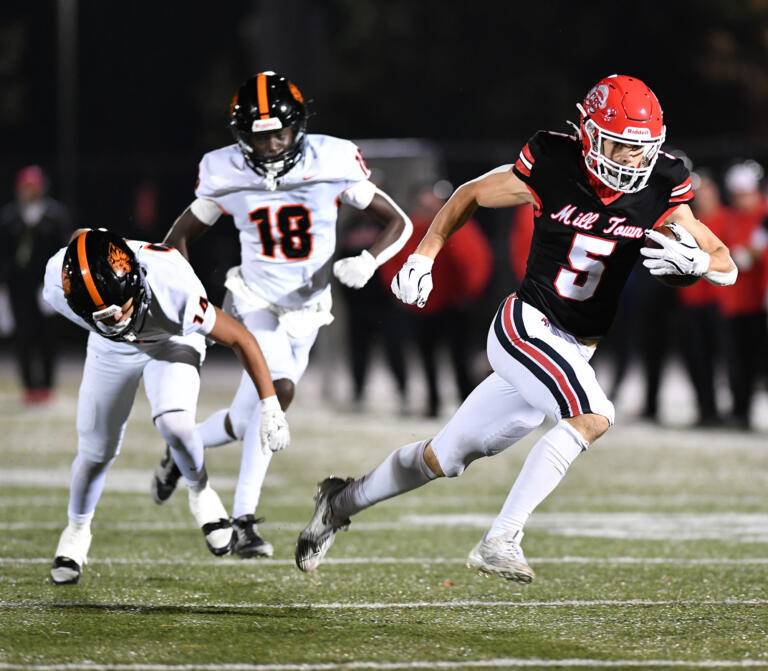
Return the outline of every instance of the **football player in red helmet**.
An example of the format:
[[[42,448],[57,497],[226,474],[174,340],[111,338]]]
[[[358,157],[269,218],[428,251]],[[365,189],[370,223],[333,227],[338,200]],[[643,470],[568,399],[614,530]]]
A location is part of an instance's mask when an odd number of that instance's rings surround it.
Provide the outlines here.
[[[530,138],[514,164],[503,165],[461,186],[437,214],[426,234],[391,283],[394,294],[405,303],[424,306],[432,287],[431,265],[449,237],[467,221],[479,206],[496,208],[530,204],[536,209],[535,227],[524,278],[518,290],[503,301],[490,328],[487,353],[494,372],[479,384],[437,436],[401,447],[376,468],[360,479],[328,478],[319,484],[314,516],[297,541],[295,557],[299,569],[310,572],[320,564],[339,529],[348,525],[350,516],[376,503],[420,486],[439,476],[459,476],[475,459],[500,453],[539,426],[547,415],[557,423],[535,443],[496,520],[469,554],[468,566],[511,580],[530,582],[535,576],[520,547],[524,525],[537,505],[556,487],[576,457],[609,429],[614,420],[614,408],[599,384],[589,361],[597,344],[612,323],[623,287],[641,251],[652,274],[703,276],[714,284],[733,284],[737,272],[726,247],[708,228],[695,219],[688,204],[693,195],[689,173],[682,161],[660,151],[665,134],[660,105],[651,90],[637,78],[616,75],[597,82],[578,106],[581,117],[576,136],[541,131]],[[696,244],[686,245],[651,230],[661,224],[674,222],[689,232]],[[660,243],[657,250],[642,246],[646,236]]]
[[[658,157],[666,133],[660,105],[654,93],[639,79],[621,75],[617,75],[600,80],[587,94],[582,103],[576,103],[581,117],[578,130],[586,168],[608,188],[625,193],[634,193],[645,187]]]

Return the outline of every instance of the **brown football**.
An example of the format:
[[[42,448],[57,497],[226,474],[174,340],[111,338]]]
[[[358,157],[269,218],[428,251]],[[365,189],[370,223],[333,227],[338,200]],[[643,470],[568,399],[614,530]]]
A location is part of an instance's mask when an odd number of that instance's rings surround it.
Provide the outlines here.
[[[658,275],[660,276],[652,276],[661,283],[674,288],[688,287],[696,283],[701,277],[690,275]],[[673,230],[668,225],[662,225],[654,229],[667,237],[673,238],[677,238]],[[661,248],[659,244],[650,239],[646,238],[644,246],[650,248]]]

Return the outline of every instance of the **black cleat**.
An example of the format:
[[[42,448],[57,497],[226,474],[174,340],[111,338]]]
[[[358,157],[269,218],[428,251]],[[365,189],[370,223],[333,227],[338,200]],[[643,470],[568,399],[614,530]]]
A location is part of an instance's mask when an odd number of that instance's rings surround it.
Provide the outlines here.
[[[340,519],[335,517],[330,505],[330,499],[344,489],[353,479],[349,477],[345,480],[331,476],[319,483],[315,499],[315,511],[311,520],[298,537],[295,552],[295,561],[298,568],[304,572],[314,571],[320,564],[335,538],[336,532],[340,529],[346,529],[350,523],[350,519]]]
[[[151,487],[151,492],[153,500],[158,504],[163,504],[169,499],[175,490],[181,473],[172,456],[169,447],[166,445],[165,453],[160,463],[156,468],[153,477]]]
[[[273,546],[259,535],[257,525],[265,520],[262,518],[257,518],[252,514],[246,514],[230,520],[236,534],[236,538],[232,552],[242,558],[263,557],[271,557],[274,551]]]
[[[81,573],[81,567],[77,562],[69,558],[61,556],[56,556],[53,561],[50,573],[50,580],[54,585],[73,584],[78,584]]]

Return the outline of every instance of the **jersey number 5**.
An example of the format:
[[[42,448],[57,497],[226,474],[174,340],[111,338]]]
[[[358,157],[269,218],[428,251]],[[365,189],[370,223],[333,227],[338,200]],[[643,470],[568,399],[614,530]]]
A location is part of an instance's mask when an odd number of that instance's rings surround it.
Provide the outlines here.
[[[286,259],[294,260],[305,259],[311,255],[313,244],[311,232],[311,219],[310,212],[302,205],[296,205],[285,205],[279,208],[276,214],[276,227],[279,239],[277,243],[273,231],[269,207],[259,208],[249,213],[249,217],[257,226],[262,245],[263,255],[274,259],[277,245]]]
[[[596,291],[605,270],[605,264],[598,257],[608,257],[614,250],[616,242],[580,233],[576,233],[567,257],[571,268],[561,268],[554,282],[556,290],[560,296],[573,301],[584,301],[590,299]]]

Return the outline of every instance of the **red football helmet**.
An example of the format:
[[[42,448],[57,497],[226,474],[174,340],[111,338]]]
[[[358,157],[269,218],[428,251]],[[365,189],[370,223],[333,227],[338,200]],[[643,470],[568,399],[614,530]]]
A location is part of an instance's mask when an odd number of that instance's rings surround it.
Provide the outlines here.
[[[612,75],[601,80],[589,90],[582,104],[576,103],[580,114],[579,136],[587,169],[603,183],[612,189],[627,193],[634,193],[645,187],[665,138],[665,131],[660,104],[652,91],[639,79],[622,75]],[[644,150],[638,167],[623,165],[605,156],[604,143],[606,139],[622,144],[640,147]]]

